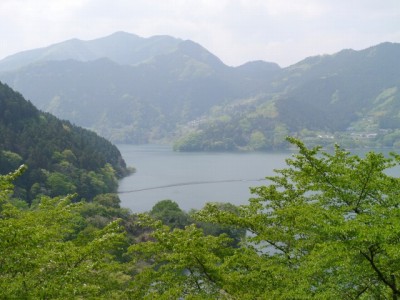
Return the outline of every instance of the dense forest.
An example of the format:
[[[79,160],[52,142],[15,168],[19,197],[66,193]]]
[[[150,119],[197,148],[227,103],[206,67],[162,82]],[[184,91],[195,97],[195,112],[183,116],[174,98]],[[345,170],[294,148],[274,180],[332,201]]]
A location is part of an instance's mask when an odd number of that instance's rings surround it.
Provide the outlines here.
[[[362,157],[354,156],[337,146],[334,152],[323,152],[320,147],[308,148],[299,140],[289,137],[289,142],[299,150],[287,162],[287,168],[276,171],[276,175],[269,178],[269,185],[253,187],[253,196],[246,205],[239,206],[211,203],[201,210],[189,213],[182,212],[173,201],[167,200],[158,203],[148,214],[134,215],[119,207],[118,199],[111,194],[98,196],[90,203],[73,203],[72,196],[51,198],[43,195],[30,208],[19,206],[11,184],[24,174],[25,166],[0,178],[0,298],[9,299],[286,299],[399,299],[400,261],[399,256],[400,216],[399,179],[386,174],[388,169],[400,165],[400,156],[395,154],[388,158],[378,153],[371,152]],[[217,226],[221,229],[208,234],[207,230]]]
[[[128,170],[118,149],[108,141],[94,133],[74,125],[67,121],[61,121],[48,113],[44,113],[35,108],[32,104],[6,85],[0,83],[0,174],[5,174],[16,169],[24,163],[29,169],[15,182],[17,196],[30,202],[39,195],[55,196],[76,193],[82,198],[90,200],[98,194],[116,192],[117,188],[117,179],[127,174]]]

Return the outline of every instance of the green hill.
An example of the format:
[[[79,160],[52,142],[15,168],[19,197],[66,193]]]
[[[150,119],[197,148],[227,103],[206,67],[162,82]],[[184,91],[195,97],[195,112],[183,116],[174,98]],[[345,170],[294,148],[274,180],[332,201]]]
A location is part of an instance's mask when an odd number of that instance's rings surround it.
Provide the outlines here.
[[[92,132],[76,126],[67,121],[62,121],[48,113],[41,112],[30,102],[26,101],[20,94],[15,92],[6,85],[0,83],[0,173],[4,174],[13,171],[22,164],[26,164],[29,168],[17,182],[16,196],[30,201],[40,194],[53,196],[64,195],[68,193],[78,193],[80,197],[90,199],[99,194],[104,193],[115,192],[117,188],[117,179],[127,174],[127,169],[124,161],[118,149],[108,141]]]

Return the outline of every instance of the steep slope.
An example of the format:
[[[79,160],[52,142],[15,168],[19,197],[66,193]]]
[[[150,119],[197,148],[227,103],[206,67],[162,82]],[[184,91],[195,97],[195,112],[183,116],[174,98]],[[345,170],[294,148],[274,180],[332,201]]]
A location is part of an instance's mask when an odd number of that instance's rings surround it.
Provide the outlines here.
[[[17,182],[17,196],[30,201],[40,194],[55,196],[68,193],[78,193],[80,197],[90,199],[99,193],[115,192],[117,187],[117,178],[124,176],[127,172],[125,163],[118,149],[108,141],[89,131],[73,125],[67,121],[60,121],[50,114],[41,112],[19,94],[15,92],[7,86],[0,83],[0,173],[4,174],[13,170],[24,164],[28,165],[28,170]]]

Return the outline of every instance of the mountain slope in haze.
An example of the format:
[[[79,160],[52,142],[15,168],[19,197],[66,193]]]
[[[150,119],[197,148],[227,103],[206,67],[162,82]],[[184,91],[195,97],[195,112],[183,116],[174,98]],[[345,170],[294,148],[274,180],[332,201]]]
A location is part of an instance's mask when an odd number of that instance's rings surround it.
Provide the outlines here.
[[[122,32],[117,32],[107,37],[86,41],[76,39],[72,39],[43,48],[25,51],[7,57],[0,61],[0,71],[11,71],[27,65],[48,61],[74,60],[83,62],[92,61],[101,58],[107,58],[119,64],[124,64],[133,65],[147,60],[157,55],[168,53],[174,50],[182,40],[167,36],[156,36],[146,39],[130,33]]]
[[[73,43],[69,41],[45,48],[18,54],[0,62],[0,67],[12,59],[14,64],[20,62],[21,66],[16,70],[0,72],[0,78],[22,93],[41,109],[90,129],[115,142],[136,143],[164,140],[170,142],[180,136],[176,149],[208,150],[269,149],[285,147],[283,137],[289,134],[317,140],[319,136],[336,137],[344,132],[343,136],[378,135],[391,134],[391,139],[377,141],[385,146],[393,146],[398,139],[396,131],[400,126],[398,114],[400,68],[399,64],[400,44],[385,43],[360,51],[344,50],[336,54],[310,57],[282,70],[277,64],[258,61],[250,62],[238,67],[228,67],[218,58],[195,42],[166,37],[141,38],[130,34],[120,32],[104,38],[87,42],[74,40],[81,47],[73,47],[74,51],[67,51]],[[38,50],[43,54],[43,59],[24,62],[21,55],[34,55]],[[62,59],[53,60],[49,52],[53,54]],[[79,58],[75,53],[87,53]]]
[[[28,170],[17,180],[17,196],[28,201],[32,200],[39,195],[59,196],[69,193],[76,193],[80,196],[89,200],[95,196],[102,193],[116,192],[117,186],[117,179],[127,174],[127,169],[124,161],[118,149],[108,141],[92,132],[76,126],[67,121],[62,121],[47,113],[41,112],[19,94],[7,86],[0,83],[0,173],[4,174],[15,170],[22,164],[27,164]]]
[[[179,150],[198,150],[273,149],[285,147],[283,140],[286,135],[295,135],[312,140],[317,144],[329,142],[338,141],[349,146],[365,145],[376,146],[394,146],[400,144],[400,69],[400,44],[384,43],[361,51],[345,50],[333,55],[311,57],[282,70],[260,94],[214,110],[214,114],[196,128],[179,140],[175,147]]]
[[[13,71],[1,72],[0,79],[22,93],[41,109],[77,124],[94,130],[101,135],[115,142],[134,143],[143,143],[168,137],[174,134],[178,125],[187,123],[208,113],[210,108],[259,91],[273,74],[280,71],[279,65],[269,63],[262,63],[263,67],[244,66],[243,74],[239,69],[226,66],[221,60],[195,42],[178,40],[170,37],[154,37],[145,39],[123,33],[117,33],[105,38],[87,42],[79,41],[79,45],[96,44],[96,56],[87,56],[83,59],[75,59],[76,55],[63,56],[65,60],[54,60],[50,57],[32,63]],[[60,58],[64,53],[71,41],[41,49],[42,54],[52,52]],[[125,50],[118,50],[125,53],[117,63],[115,52],[109,49],[120,47]],[[265,72],[264,76],[254,79],[255,74]],[[139,52],[148,56],[141,56],[142,62],[138,63]],[[80,47],[75,47],[73,53],[82,52]],[[128,59],[135,58],[135,63]],[[127,56],[130,48],[132,54]],[[117,38],[120,43],[114,44]],[[132,46],[124,48],[127,44]]]
[[[289,129],[298,130],[302,127],[306,127],[310,129],[323,129],[323,122],[326,129],[332,131],[344,130],[359,119],[360,115],[364,116],[369,114],[372,109],[376,108],[376,98],[387,89],[399,87],[400,83],[400,61],[395,58],[400,56],[400,44],[385,43],[360,51],[344,50],[334,55],[309,58],[285,70],[279,84],[286,87],[290,86],[292,90],[285,94],[286,99],[278,104],[278,109],[281,113],[283,121],[289,124]],[[292,107],[297,105],[302,106],[305,112],[301,121],[289,123],[290,118],[293,120]],[[314,124],[307,123],[307,119],[311,121],[311,115],[318,114],[322,121],[313,120]],[[377,123],[388,115],[383,114],[376,119]],[[284,116],[284,112],[289,114]]]

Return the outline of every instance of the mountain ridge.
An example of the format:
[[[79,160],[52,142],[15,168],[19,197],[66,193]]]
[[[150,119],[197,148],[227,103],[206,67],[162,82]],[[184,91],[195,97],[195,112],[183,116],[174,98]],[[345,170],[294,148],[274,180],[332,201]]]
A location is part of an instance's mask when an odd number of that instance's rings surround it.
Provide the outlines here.
[[[119,31],[108,36],[87,41],[76,38],[53,44],[49,46],[32,50],[28,50],[11,55],[5,58],[0,61],[0,71],[11,71],[25,65],[44,61],[73,59],[80,61],[90,61],[106,57],[115,62],[121,64],[135,64],[146,60],[153,56],[172,51],[182,40],[166,36],[155,36],[148,38],[143,38],[136,35]],[[162,47],[163,51],[158,51]]]
[[[119,45],[121,53],[113,58],[99,58],[88,61],[71,60],[45,61],[28,65],[18,70],[0,72],[0,78],[25,95],[41,109],[55,114],[59,117],[91,129],[114,142],[129,143],[144,143],[163,140],[169,142],[197,132],[209,138],[208,132],[226,122],[233,128],[244,128],[237,142],[231,143],[232,138],[221,132],[215,135],[215,144],[232,143],[227,149],[250,149],[251,135],[260,137],[266,143],[261,149],[282,146],[282,142],[273,142],[275,136],[281,137],[285,134],[301,135],[303,130],[311,130],[317,136],[326,132],[332,134],[352,128],[379,131],[381,124],[397,124],[396,106],[399,101],[397,91],[390,94],[394,100],[390,101],[380,94],[400,89],[400,64],[397,59],[400,54],[400,43],[383,43],[359,51],[346,49],[332,55],[321,55],[309,57],[283,69],[274,63],[260,61],[249,62],[237,67],[227,66],[217,57],[196,42],[165,36],[144,38],[121,32],[106,37],[85,42],[114,48]],[[137,54],[129,52],[131,48],[122,46],[130,43],[136,44]],[[106,45],[110,39],[120,40],[120,43]],[[235,134],[233,130],[225,128],[231,135]],[[147,56],[139,56],[150,49]]]

